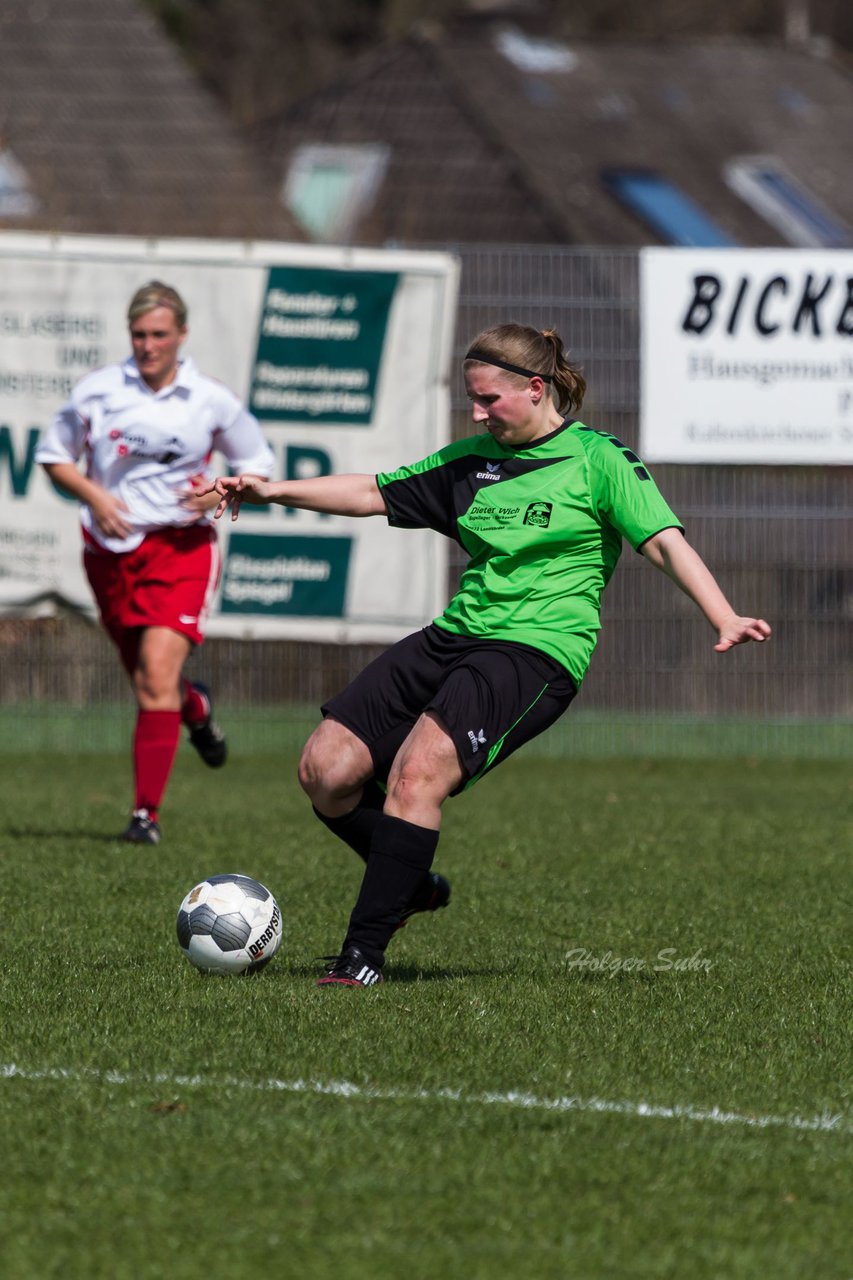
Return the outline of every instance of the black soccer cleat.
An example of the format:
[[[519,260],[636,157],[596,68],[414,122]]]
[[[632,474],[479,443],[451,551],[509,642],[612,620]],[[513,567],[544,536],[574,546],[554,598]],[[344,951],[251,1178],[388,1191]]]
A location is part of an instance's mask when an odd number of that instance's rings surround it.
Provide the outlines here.
[[[413,915],[426,912],[433,912],[448,905],[451,897],[451,885],[441,874],[429,872],[423,884],[410,901],[409,905],[402,914],[397,930],[402,929]]]
[[[325,975],[317,980],[317,986],[338,985],[364,987],[384,982],[381,970],[372,966],[357,947],[350,945],[338,956],[326,957],[329,967]]]
[[[207,709],[206,718],[199,723],[190,727],[189,740],[204,762],[211,768],[221,767],[227,760],[227,744],[224,732],[214,720],[211,696],[208,687],[200,682],[193,682],[192,686],[204,701]]]
[[[155,845],[161,843],[161,833],[159,825],[149,814],[147,809],[142,808],[134,811],[128,826],[118,838],[129,843]]]

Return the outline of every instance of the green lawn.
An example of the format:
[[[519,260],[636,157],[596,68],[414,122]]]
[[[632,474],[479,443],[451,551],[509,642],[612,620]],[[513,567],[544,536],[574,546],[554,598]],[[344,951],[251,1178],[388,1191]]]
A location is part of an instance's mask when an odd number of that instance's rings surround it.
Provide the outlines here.
[[[6,755],[0,777],[3,867],[0,1026],[0,1274],[8,1280],[52,1276],[137,1280],[278,1274],[315,1280],[367,1275],[373,1280],[549,1280],[650,1277],[720,1280],[851,1276],[850,919],[851,787],[849,763],[748,760],[515,760],[449,806],[437,865],[454,883],[449,910],[411,923],[390,950],[384,986],[363,991],[315,988],[316,958],[339,946],[361,866],[313,817],[295,782],[293,756],[235,757],[221,774],[210,773],[183,747],[163,813],[164,845],[137,851],[112,839],[126,819],[130,769],[124,755]],[[178,903],[198,878],[225,870],[252,874],[273,889],[284,911],[285,939],[276,960],[256,979],[204,978],[183,960],[173,933]]]

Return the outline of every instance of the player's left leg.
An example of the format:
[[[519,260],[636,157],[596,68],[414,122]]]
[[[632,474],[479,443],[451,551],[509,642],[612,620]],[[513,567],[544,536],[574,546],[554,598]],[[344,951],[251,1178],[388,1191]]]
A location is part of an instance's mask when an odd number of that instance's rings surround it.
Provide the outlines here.
[[[432,710],[422,714],[397,753],[389,775],[385,814],[437,831],[441,825],[441,806],[449,794],[457,788],[463,777],[463,770],[456,747],[442,718]]]
[[[209,687],[201,681],[191,681],[181,678],[181,721],[189,729],[189,741],[205,764],[212,768],[219,768],[226,763],[228,751],[225,733],[214,718],[212,698]]]
[[[138,551],[136,569],[131,584],[127,613],[130,620],[145,628],[162,627],[183,636],[194,646],[202,645],[211,602],[220,577],[221,560],[215,531],[204,523],[180,528],[167,528],[148,535]],[[206,765],[213,768],[221,767],[227,760],[227,745],[224,732],[214,719],[211,693],[206,684],[180,677],[180,703],[181,721],[189,731],[189,741]]]

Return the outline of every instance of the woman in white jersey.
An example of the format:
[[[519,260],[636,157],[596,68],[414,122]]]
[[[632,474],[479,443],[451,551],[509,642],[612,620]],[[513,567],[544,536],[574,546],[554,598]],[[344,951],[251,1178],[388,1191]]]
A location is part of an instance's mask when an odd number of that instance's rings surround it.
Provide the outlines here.
[[[439,837],[442,804],[552,724],[568,707],[585,673],[600,625],[600,600],[625,541],[666,574],[695,602],[716,633],[718,653],[771,635],[765,620],[736,615],[639,458],[617,438],[576,421],[586,386],[556,333],[509,323],[478,334],[466,356],[463,369],[477,434],[454,442],[419,462],[387,473],[268,483],[249,477],[221,477],[214,486],[235,517],[242,502],[279,504],[353,516],[384,515],[394,527],[430,527],[458,540],[470,557],[457,591],[436,622],[389,648],[322,708],[325,718],[305,746],[299,778],[321,820],[366,861],[364,876],[339,956],[332,957],[320,985],[369,986],[381,981],[385,950],[393,934],[413,915],[447,906],[451,886],[431,868]]]
[[[273,457],[258,424],[229,389],[202,374],[180,351],[187,336],[187,309],[180,295],[169,286],[154,280],[136,291],[127,309],[132,355],[124,362],[89,373],[75,387],[68,403],[55,415],[35,455],[54,483],[81,501],[84,566],[105,627],[116,646],[135,693],[138,710],[133,742],[135,794],[131,819],[120,838],[137,844],[158,844],[161,838],[159,812],[184,724],[200,757],[212,768],[226,763],[226,739],[214,720],[208,689],[183,677],[183,667],[194,646],[202,642],[208,608],[221,571],[216,532],[209,515],[216,500],[202,492],[209,482],[209,456],[217,449],[233,467],[263,478],[272,475]]]

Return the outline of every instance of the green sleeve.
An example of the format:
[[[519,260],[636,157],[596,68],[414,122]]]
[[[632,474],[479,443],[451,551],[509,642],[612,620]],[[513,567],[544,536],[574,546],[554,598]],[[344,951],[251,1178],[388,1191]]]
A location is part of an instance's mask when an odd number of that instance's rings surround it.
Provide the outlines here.
[[[645,465],[637,455],[614,436],[586,428],[581,434],[587,451],[592,495],[599,515],[623,536],[636,551],[644,541],[666,528],[674,527],[684,531],[681,522],[664,499]]]

